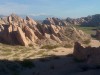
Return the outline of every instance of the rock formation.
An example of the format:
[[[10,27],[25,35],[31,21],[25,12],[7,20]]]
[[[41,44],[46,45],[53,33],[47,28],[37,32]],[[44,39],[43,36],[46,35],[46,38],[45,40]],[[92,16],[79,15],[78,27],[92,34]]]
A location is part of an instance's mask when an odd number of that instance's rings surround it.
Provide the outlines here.
[[[51,18],[48,18],[42,22],[44,23],[42,24],[53,25],[66,26],[67,25],[66,21],[63,21],[57,18],[53,18],[55,17]]]
[[[96,34],[95,36],[99,41],[100,39],[100,30],[96,30]]]
[[[100,14],[97,14],[95,15],[84,17],[74,19],[72,18],[68,18],[65,20],[67,24],[72,25],[78,25],[91,26],[100,26]]]
[[[85,19],[83,18],[79,18],[75,19],[71,18],[67,18],[66,20],[66,24],[67,23],[70,25],[80,25],[84,23],[85,21]]]
[[[100,47],[95,48],[97,47],[92,47],[88,46],[90,47],[85,47],[81,46],[81,44],[77,42],[76,41],[74,48],[74,52],[73,53],[74,57],[78,60],[87,62],[87,64],[94,65],[100,65]]]
[[[61,19],[53,18],[49,18],[46,20],[44,20],[42,24],[40,24],[36,22],[32,19],[28,17],[25,18],[27,19],[22,19],[22,18],[14,14],[11,15],[7,17],[4,17],[0,19],[0,42],[11,44],[17,45],[15,44],[17,44],[25,46],[39,44],[37,45],[52,44],[50,45],[56,44],[54,45],[59,44],[61,44],[72,43],[76,41],[83,41],[89,38],[89,36],[82,31],[80,30],[75,29],[74,27],[68,26],[67,25],[65,22],[60,20]]]

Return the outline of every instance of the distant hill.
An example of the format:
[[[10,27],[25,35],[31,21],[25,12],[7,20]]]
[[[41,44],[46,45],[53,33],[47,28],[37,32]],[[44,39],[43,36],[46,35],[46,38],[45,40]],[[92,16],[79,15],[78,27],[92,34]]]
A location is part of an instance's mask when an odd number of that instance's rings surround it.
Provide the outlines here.
[[[68,18],[67,17],[66,22],[72,25],[76,25],[89,26],[100,26],[100,14],[96,14],[94,15],[93,15],[85,17],[77,18],[78,19]]]

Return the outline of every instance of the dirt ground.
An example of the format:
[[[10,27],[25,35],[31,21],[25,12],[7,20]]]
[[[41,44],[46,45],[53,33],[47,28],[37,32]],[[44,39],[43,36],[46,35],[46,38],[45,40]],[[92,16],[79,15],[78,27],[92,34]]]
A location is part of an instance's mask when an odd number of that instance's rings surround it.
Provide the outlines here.
[[[30,47],[26,48],[28,47],[15,46],[11,46],[2,44],[0,44],[0,75],[99,75],[100,73],[100,69],[98,68],[92,68],[88,69],[86,64],[84,62],[80,62],[76,60],[74,60],[74,58],[72,54],[74,49],[75,48],[69,48],[59,47],[51,50],[47,49],[42,49]],[[100,42],[96,40],[92,40],[90,44],[89,45],[93,46],[91,47],[96,47],[100,46]]]

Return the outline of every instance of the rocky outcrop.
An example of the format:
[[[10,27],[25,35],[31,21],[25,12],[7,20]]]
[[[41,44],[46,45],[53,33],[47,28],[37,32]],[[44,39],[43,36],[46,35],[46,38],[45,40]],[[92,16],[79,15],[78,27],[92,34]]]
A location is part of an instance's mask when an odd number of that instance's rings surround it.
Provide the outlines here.
[[[96,34],[95,36],[99,41],[100,39],[100,30],[96,30]]]
[[[85,19],[83,18],[79,18],[75,19],[71,18],[67,18],[66,20],[66,24],[67,23],[70,25],[80,25],[85,22]]]
[[[77,42],[76,41],[74,48],[74,52],[73,53],[74,57],[78,60],[87,62],[87,64],[96,65],[100,65],[100,47],[92,47],[88,46],[90,47],[85,47],[81,46],[81,44]]]
[[[72,42],[70,43],[77,41],[81,41],[85,40],[89,38],[89,36],[83,32],[74,28],[75,27],[68,26],[62,21],[60,19],[54,18],[49,18],[42,23],[44,24],[40,24],[36,22],[32,19],[28,17],[25,18],[27,19],[23,19],[18,16],[14,14],[11,15],[7,17],[3,17],[5,18],[0,19],[0,42],[11,44],[17,45],[15,44],[17,44],[25,46],[38,44],[40,45],[49,44],[49,43],[52,44],[61,44],[59,45],[68,43]]]
[[[37,25],[37,23],[32,19],[27,16],[26,17],[27,22],[28,20],[28,24],[33,25]]]
[[[53,25],[66,26],[67,25],[66,21],[61,20],[57,18],[53,18],[55,17],[51,18],[48,18],[42,22],[44,23],[43,24],[49,25]]]
[[[89,26],[100,26],[100,14],[97,14],[95,15],[84,17],[74,19],[72,18],[68,18],[65,20],[67,24],[72,25],[76,25]]]
[[[20,29],[22,28],[18,27],[17,28],[16,34],[17,32],[16,37],[20,44],[24,46],[28,46],[28,42],[27,42],[24,32]]]

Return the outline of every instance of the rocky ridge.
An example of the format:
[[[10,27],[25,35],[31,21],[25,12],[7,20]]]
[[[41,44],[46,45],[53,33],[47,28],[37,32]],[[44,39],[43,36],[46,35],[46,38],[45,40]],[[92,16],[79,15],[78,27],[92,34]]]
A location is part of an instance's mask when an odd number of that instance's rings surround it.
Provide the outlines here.
[[[0,42],[1,42],[14,45],[18,44],[19,45],[27,46],[31,45],[29,46],[40,45],[49,45],[47,44],[55,45],[59,44],[74,43],[76,41],[81,41],[81,42],[85,40],[89,39],[89,36],[82,31],[81,30],[77,30],[76,28],[69,26],[64,22],[56,18],[49,18],[45,20],[44,20],[42,24],[40,24],[35,21],[27,16],[26,19],[22,19],[22,18],[14,14],[9,15],[11,16],[4,17],[0,19]]]
[[[72,25],[78,25],[91,26],[100,26],[100,14],[97,14],[95,15],[84,17],[74,19],[72,18],[68,18],[65,20],[67,24]]]

